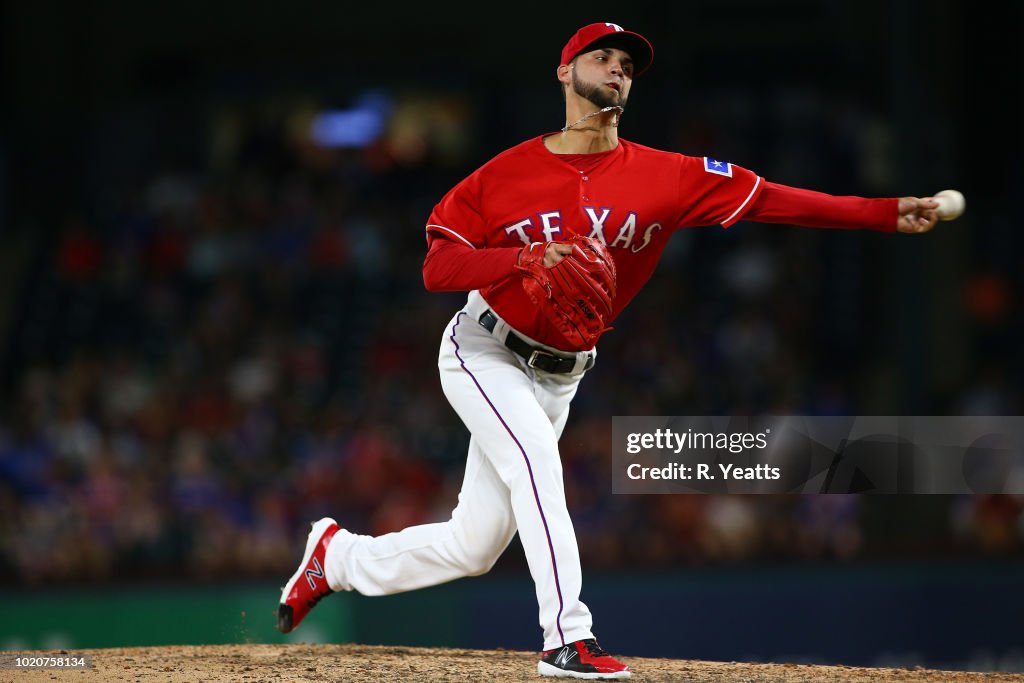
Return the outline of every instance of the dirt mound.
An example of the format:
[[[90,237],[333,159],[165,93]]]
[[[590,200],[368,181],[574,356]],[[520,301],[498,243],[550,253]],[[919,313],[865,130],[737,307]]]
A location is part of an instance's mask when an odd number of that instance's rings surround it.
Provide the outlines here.
[[[163,681],[265,682],[300,681],[320,682],[327,681],[509,681],[540,680],[536,673],[537,653],[505,650],[489,651],[381,646],[288,644],[267,645],[178,646],[77,650],[64,655],[90,656],[93,667],[85,671],[52,669],[0,669],[0,681],[98,681],[153,683]],[[728,683],[740,681],[959,681],[1024,681],[1024,674],[987,674],[914,669],[874,669],[838,666],[728,663],[627,657],[620,657],[633,668],[633,681],[710,681]],[[4,663],[9,663],[14,653],[3,653]],[[56,652],[21,654],[56,656]]]

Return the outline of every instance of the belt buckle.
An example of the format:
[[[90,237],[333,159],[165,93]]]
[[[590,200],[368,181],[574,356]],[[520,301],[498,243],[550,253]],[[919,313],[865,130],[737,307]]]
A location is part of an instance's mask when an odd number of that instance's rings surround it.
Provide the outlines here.
[[[529,368],[537,369],[536,364],[539,358],[546,356],[547,357],[554,357],[554,355],[547,352],[542,349],[534,349],[527,360],[527,364]]]

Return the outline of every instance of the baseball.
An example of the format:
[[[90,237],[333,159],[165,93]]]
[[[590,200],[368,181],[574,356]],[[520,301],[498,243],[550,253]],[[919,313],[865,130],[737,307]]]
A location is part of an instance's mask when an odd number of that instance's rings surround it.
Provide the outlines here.
[[[940,220],[947,221],[955,219],[961,215],[965,208],[965,199],[962,193],[953,189],[948,189],[939,192],[934,195],[934,199],[939,202],[937,213]]]

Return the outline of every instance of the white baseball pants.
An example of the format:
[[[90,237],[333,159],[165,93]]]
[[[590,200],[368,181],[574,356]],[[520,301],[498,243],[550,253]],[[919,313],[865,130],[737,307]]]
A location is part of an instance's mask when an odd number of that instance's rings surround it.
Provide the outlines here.
[[[556,375],[532,369],[502,343],[507,327],[501,320],[491,334],[477,322],[488,305],[475,290],[447,327],[442,338],[438,364],[444,393],[471,433],[466,470],[457,505],[449,521],[420,525],[377,537],[357,535],[341,529],[326,551],[326,577],[333,590],[354,590],[365,595],[386,595],[417,589],[488,572],[518,531],[536,590],[545,651],[580,639],[593,638],[591,613],[580,599],[582,576],[576,537],[566,505],[558,443],[582,374]]]

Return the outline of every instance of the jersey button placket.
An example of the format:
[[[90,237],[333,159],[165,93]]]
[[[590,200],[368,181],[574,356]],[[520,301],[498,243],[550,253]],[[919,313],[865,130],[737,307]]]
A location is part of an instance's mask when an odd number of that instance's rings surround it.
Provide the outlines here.
[[[581,185],[581,197],[583,201],[590,201],[588,196],[586,192],[586,186]],[[589,181],[589,176],[584,174],[583,171],[580,171],[581,177],[581,182],[585,183]]]

